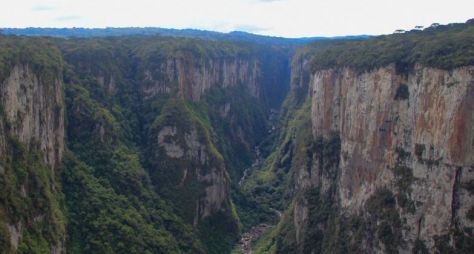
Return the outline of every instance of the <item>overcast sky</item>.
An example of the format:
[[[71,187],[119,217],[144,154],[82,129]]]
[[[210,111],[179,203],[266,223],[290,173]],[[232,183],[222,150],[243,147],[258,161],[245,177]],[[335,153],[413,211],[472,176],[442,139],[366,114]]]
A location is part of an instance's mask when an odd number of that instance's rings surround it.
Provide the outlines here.
[[[427,26],[435,22],[444,23],[463,22],[474,17],[474,0],[0,0],[0,27],[112,27],[149,26],[169,28],[194,28],[226,32],[237,30],[261,34],[291,37],[352,35],[361,34],[386,34],[398,29],[410,29],[417,25]]]

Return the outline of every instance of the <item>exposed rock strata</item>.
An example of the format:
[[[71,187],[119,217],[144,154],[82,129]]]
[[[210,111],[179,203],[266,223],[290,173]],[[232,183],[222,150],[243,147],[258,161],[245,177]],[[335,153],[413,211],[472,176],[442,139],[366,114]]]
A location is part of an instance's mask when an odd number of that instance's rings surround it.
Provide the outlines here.
[[[438,236],[447,235],[453,230],[474,227],[474,222],[465,217],[474,202],[474,197],[465,187],[474,180],[474,67],[465,67],[447,71],[417,65],[409,74],[397,73],[393,65],[364,73],[358,73],[348,68],[317,71],[311,75],[312,105],[311,117],[314,141],[336,135],[340,137],[339,167],[328,179],[315,163],[309,172],[303,167],[297,174],[295,188],[301,192],[317,186],[326,193],[332,185],[336,186],[336,194],[333,201],[337,203],[341,213],[348,217],[367,213],[366,204],[378,189],[387,188],[395,194],[397,202],[396,209],[402,221],[402,237],[404,244],[398,246],[400,252],[410,252],[417,240],[423,241],[429,249],[433,249]],[[308,219],[308,208],[305,199],[296,199],[293,210],[297,239],[301,245],[304,226]],[[365,248],[369,252],[384,252],[384,246],[367,242]]]

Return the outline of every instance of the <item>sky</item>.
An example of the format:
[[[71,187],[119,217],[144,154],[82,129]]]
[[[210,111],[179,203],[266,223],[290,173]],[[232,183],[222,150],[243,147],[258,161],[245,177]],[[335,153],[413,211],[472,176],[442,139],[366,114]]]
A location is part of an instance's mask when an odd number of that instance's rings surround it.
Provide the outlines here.
[[[433,23],[445,24],[463,22],[474,17],[474,0],[165,0],[0,0],[0,27],[89,27],[138,27],[193,28],[223,32],[244,31],[258,34],[289,37],[334,36],[367,34],[371,35],[388,34],[397,29],[409,30],[418,25],[427,26]]]

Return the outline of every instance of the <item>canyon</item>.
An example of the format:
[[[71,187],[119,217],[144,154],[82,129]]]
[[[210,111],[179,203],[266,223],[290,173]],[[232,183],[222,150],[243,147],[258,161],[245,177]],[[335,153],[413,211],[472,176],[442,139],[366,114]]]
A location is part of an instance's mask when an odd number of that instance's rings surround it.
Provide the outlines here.
[[[0,234],[0,253],[369,253],[471,253],[474,248],[474,87],[473,23],[463,23],[380,37],[303,41],[272,38],[246,39],[139,36],[68,38],[10,36],[0,35]],[[380,57],[366,53],[378,50],[387,57]],[[440,43],[429,48],[425,43]],[[404,47],[390,47],[390,42]]]

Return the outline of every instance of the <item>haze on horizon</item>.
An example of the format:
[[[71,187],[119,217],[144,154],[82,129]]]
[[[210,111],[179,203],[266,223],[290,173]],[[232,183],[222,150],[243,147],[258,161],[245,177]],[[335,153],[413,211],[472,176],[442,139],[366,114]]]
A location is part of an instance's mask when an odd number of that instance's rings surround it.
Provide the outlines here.
[[[453,23],[464,22],[473,17],[474,0],[453,0],[449,1],[431,0],[357,0],[228,0],[223,1],[213,0],[202,0],[198,1],[184,0],[123,0],[119,1],[107,0],[17,0],[3,3],[0,12],[0,27],[22,28],[27,27],[83,27],[90,28],[113,27],[137,27],[190,28],[209,30],[222,32],[243,31],[257,34],[288,37],[336,36],[366,34],[371,35],[392,33],[396,29],[411,30],[415,25],[428,26],[433,23]]]

